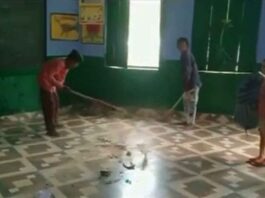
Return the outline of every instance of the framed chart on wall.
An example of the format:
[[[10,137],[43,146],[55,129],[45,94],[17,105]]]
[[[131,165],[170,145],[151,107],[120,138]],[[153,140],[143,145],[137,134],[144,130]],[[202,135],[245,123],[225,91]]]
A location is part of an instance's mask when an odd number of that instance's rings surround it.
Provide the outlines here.
[[[81,27],[81,39],[82,43],[99,44],[103,44],[104,42],[104,25],[98,24],[82,24]]]
[[[79,0],[79,20],[80,24],[103,24],[104,22],[104,1],[102,0]]]
[[[79,0],[79,22],[81,26],[81,39],[82,43],[101,44],[105,43],[104,42],[104,28],[105,22],[104,18],[105,18],[104,4],[104,0]]]
[[[50,25],[51,23],[50,29],[51,39],[54,40],[62,40],[75,41],[79,40],[79,30],[78,15],[74,14],[60,13],[52,13],[50,17],[51,18]]]

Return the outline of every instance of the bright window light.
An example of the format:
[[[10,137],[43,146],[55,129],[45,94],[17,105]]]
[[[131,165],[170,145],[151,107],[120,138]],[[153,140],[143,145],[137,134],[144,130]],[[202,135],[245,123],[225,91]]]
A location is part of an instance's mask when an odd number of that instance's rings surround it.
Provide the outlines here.
[[[130,5],[129,28],[128,51],[128,66],[151,67],[158,67],[159,63],[160,43],[160,16],[161,0],[130,0]]]

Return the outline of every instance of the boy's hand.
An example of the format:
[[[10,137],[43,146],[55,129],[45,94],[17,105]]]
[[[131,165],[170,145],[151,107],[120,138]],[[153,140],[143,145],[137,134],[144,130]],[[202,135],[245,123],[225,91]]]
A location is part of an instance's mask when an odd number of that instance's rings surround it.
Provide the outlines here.
[[[187,100],[191,100],[192,98],[192,93],[188,91],[186,93],[185,91],[183,97]]]
[[[60,83],[57,83],[56,88],[60,90],[64,88],[64,85]]]

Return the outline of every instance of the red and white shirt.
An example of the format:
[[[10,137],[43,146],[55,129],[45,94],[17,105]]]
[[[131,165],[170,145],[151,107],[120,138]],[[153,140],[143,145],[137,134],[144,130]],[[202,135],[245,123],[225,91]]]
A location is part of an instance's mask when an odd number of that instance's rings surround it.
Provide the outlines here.
[[[45,63],[44,64],[42,69],[38,77],[39,84],[41,88],[49,92],[55,92],[57,88],[62,88],[67,74],[68,72],[68,70],[65,64],[65,59],[52,59],[54,60],[50,60]]]

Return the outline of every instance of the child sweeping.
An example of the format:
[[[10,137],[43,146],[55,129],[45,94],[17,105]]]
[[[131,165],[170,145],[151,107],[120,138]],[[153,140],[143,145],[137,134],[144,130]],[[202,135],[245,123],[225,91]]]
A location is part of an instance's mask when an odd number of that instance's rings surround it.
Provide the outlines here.
[[[194,125],[195,123],[197,109],[197,105],[199,97],[199,91],[202,84],[200,78],[195,58],[194,57],[189,48],[189,43],[187,39],[185,38],[179,38],[177,42],[177,46],[181,54],[180,60],[183,72],[184,88],[184,93],[183,97],[184,105],[184,109],[186,120],[185,125]]]
[[[59,100],[57,91],[61,89],[69,89],[64,84],[65,79],[69,70],[73,69],[78,66],[78,65],[82,60],[82,56],[76,50],[72,50],[72,52],[65,58],[58,58],[51,60],[47,61],[43,66],[41,71],[38,77],[40,89],[40,96],[41,100],[44,119],[48,136],[60,136],[56,131],[57,119],[58,110],[59,106]]]

